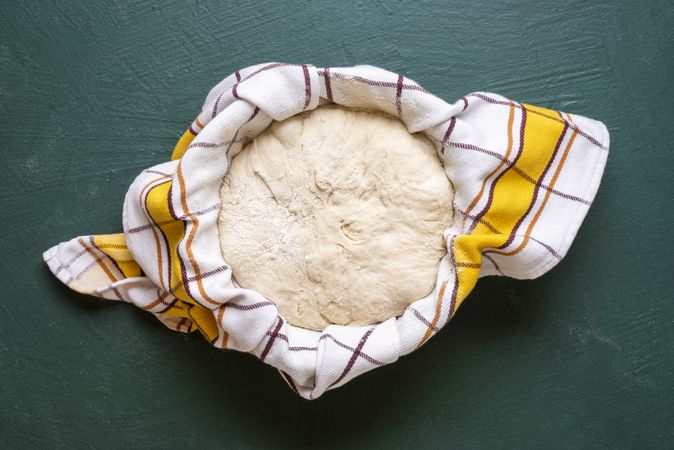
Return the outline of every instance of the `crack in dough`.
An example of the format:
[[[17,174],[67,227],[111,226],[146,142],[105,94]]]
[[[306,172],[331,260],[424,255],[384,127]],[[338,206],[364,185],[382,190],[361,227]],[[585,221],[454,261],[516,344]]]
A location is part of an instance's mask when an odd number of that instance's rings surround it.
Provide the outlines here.
[[[273,124],[234,157],[221,189],[221,209],[218,221],[221,251],[240,286],[258,291],[276,303],[282,316],[293,325],[320,331],[330,324],[361,325],[376,323],[402,314],[410,303],[429,294],[435,285],[439,261],[446,252],[443,230],[451,224],[453,191],[433,145],[421,134],[410,134],[399,120],[381,113],[358,111],[335,106],[324,106]]]

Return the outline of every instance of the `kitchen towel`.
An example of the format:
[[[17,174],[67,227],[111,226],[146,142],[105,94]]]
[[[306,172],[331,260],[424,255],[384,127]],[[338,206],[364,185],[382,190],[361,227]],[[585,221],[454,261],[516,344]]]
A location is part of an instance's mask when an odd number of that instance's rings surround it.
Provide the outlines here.
[[[130,186],[122,210],[123,233],[77,237],[48,249],[42,256],[58,279],[76,291],[108,299],[126,301],[152,313],[169,328],[183,332],[199,331],[214,347],[248,352],[276,368],[291,388],[303,397],[311,400],[369,370],[390,363],[418,348],[448,323],[481,276],[494,275],[533,279],[548,271],[565,256],[595,196],[608,155],[609,138],[606,126],[595,120],[513,101],[492,93],[474,92],[450,105],[408,78],[367,64],[342,68],[320,68],[307,64],[266,63],[242,69],[224,79],[210,91],[201,110],[175,147],[170,161],[143,170]],[[292,326],[279,315],[275,304],[261,293],[238,286],[220,251],[217,223],[220,185],[233,156],[271,123],[331,102],[350,108],[377,110],[399,118],[411,133],[422,132],[433,142],[455,190],[453,224],[445,230],[447,254],[440,260],[436,286],[429,295],[412,303],[402,315],[371,326],[351,327],[332,325],[319,332]]]

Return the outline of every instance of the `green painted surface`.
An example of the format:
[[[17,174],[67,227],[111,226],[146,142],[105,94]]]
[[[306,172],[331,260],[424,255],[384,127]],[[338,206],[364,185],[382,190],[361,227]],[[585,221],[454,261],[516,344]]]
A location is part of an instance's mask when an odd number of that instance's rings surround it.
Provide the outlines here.
[[[664,448],[674,443],[674,374],[673,189],[674,10],[669,2],[425,2],[316,2],[309,4],[278,2],[239,2],[225,6],[210,2],[107,2],[103,1],[33,2],[4,0],[0,16],[0,127],[2,167],[0,202],[4,228],[0,241],[0,447],[63,448],[291,447],[362,448]],[[420,351],[361,377],[311,403],[295,396],[272,368],[245,354],[213,350],[198,336],[172,333],[149,315],[127,305],[102,302],[70,292],[49,274],[40,253],[55,243],[82,234],[120,231],[123,195],[138,171],[164,160],[212,85],[238,68],[271,60],[335,66],[369,63],[405,74],[450,102],[473,90],[490,90],[518,100],[604,120],[611,132],[612,148],[599,194],[568,256],[554,271],[535,281],[483,278],[450,325]]]

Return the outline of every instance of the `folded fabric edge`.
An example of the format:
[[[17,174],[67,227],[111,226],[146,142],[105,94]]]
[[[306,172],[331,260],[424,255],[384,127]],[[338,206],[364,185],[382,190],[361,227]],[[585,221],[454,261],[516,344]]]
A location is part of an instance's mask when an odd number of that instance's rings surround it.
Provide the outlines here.
[[[540,277],[556,266],[566,255],[579,231],[582,224],[590,209],[591,205],[587,205],[579,204],[574,214],[568,219],[566,227],[566,232],[559,247],[555,250],[560,257],[558,258],[551,254],[548,257],[546,261],[532,270],[521,272],[523,273],[511,272],[509,276],[519,279],[532,279]],[[596,125],[601,136],[597,139],[600,145],[596,146],[598,153],[592,165],[593,167],[588,180],[578,179],[582,183],[587,182],[587,189],[582,197],[592,203],[598,191],[606,164],[610,145],[610,136],[607,127],[603,122],[584,117],[582,118]]]
[[[60,245],[66,244],[66,242],[62,242],[51,247],[42,253],[43,259],[54,276],[66,286],[76,292],[87,295],[92,295],[92,293],[75,285],[71,282],[76,279],[76,276],[70,271],[67,263],[61,260],[58,254]]]
[[[129,303],[152,315],[168,328],[176,332],[189,333],[196,329],[191,318],[172,315],[167,313],[151,311],[147,307],[147,299],[152,297],[157,290],[156,286],[145,276],[133,276],[119,279],[115,281],[101,281],[105,278],[97,279],[95,273],[93,279],[83,282],[79,278],[89,276],[93,272],[103,271],[97,274],[102,277],[106,276],[102,266],[97,264],[99,259],[94,259],[95,263],[86,265],[77,273],[72,270],[72,266],[78,264],[78,260],[86,253],[86,249],[75,252],[65,259],[61,258],[64,251],[73,250],[74,243],[80,241],[81,237],[76,237],[69,241],[62,242],[46,250],[42,255],[43,259],[54,276],[71,290],[95,298]],[[160,294],[161,298],[168,294]],[[89,236],[93,238],[101,236]]]

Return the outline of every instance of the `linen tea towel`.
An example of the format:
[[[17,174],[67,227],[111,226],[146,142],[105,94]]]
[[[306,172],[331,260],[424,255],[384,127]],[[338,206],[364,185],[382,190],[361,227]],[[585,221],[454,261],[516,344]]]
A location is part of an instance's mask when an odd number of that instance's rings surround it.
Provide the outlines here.
[[[408,78],[373,66],[320,68],[307,64],[268,63],[241,69],[211,89],[199,114],[179,141],[170,160],[142,171],[130,186],[122,210],[123,233],[82,236],[54,246],[43,254],[48,266],[61,281],[78,292],[131,303],[150,312],[171,329],[183,332],[199,331],[214,347],[248,352],[277,368],[290,387],[304,398],[313,399],[367,371],[392,362],[419,347],[446,325],[481,276],[492,275],[532,279],[548,271],[565,256],[597,191],[608,154],[609,138],[605,125],[591,119],[521,103],[487,92],[470,93],[451,105]],[[445,230],[447,253],[440,262],[435,289],[427,296],[412,303],[401,316],[375,325],[356,327],[331,325],[320,333],[290,325],[279,315],[275,304],[260,293],[236,285],[218,247],[219,188],[232,157],[274,120],[279,121],[330,102],[352,108],[377,110],[398,117],[411,133],[422,132],[432,141],[455,189],[453,224]]]

